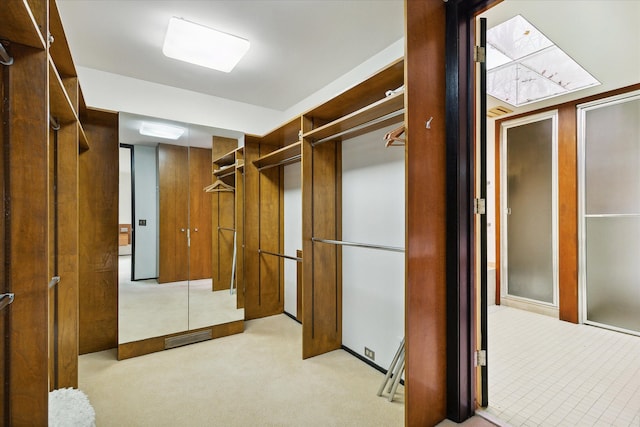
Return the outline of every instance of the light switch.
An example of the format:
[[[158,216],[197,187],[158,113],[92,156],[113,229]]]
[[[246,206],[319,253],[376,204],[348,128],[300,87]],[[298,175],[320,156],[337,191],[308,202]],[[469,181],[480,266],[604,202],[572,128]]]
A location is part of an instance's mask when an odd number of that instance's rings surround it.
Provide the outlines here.
[[[139,222],[139,226],[146,226],[146,219],[140,219]]]

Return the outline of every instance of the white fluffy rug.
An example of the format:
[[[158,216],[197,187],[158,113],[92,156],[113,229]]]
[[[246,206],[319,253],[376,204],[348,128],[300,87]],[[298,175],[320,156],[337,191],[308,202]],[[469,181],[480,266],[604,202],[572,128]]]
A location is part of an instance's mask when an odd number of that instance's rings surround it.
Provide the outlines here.
[[[71,388],[64,388],[51,391],[49,394],[49,427],[95,427],[95,412],[86,394],[79,390]]]

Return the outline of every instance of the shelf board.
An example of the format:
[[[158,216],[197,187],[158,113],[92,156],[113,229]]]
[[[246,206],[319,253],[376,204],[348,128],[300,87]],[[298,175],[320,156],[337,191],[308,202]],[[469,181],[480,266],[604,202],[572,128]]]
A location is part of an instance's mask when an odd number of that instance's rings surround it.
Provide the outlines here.
[[[75,77],[77,74],[72,58],[69,46],[65,34],[57,6],[55,1],[51,0],[49,1],[50,7],[49,30],[54,39],[50,46],[50,54],[57,69],[62,77]]]
[[[366,126],[367,123],[403,109],[404,105],[404,92],[400,92],[382,99],[352,113],[310,131],[302,136],[313,141],[317,141],[359,127]],[[336,140],[346,139],[346,134],[341,137],[336,137]]]
[[[234,164],[235,162],[236,157],[236,153],[239,149],[237,148],[225,154],[218,158],[213,160],[212,162],[220,167]]]
[[[235,164],[232,164],[221,167],[220,169],[214,170],[213,174],[217,177],[219,178],[223,178],[227,176],[229,176],[234,173],[236,168]]]
[[[50,56],[49,59],[49,78],[50,114],[60,122],[60,124],[68,124],[78,121],[78,117],[69,97],[65,87]]]
[[[46,45],[39,27],[26,0],[12,1],[4,2],[0,10],[0,21],[2,24],[0,27],[0,38],[8,40],[12,42],[25,45],[39,49],[45,49]]]
[[[294,163],[300,160],[302,142],[298,141],[294,143],[267,154],[253,161],[253,163],[258,169]]]
[[[82,126],[81,122],[78,122],[79,145],[79,152],[81,153],[86,151],[90,148],[87,136]]]

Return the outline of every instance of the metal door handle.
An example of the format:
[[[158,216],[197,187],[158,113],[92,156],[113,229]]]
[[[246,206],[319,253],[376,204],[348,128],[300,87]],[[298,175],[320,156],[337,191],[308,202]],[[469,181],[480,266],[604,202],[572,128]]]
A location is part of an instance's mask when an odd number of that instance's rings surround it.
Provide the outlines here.
[[[185,228],[181,228],[181,232],[185,232]]]
[[[198,232],[198,228],[194,228],[194,232]]]

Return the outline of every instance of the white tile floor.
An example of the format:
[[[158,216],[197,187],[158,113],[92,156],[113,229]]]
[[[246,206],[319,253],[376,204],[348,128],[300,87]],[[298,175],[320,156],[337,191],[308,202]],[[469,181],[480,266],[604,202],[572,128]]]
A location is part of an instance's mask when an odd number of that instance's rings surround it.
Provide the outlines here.
[[[489,406],[486,411],[513,426],[629,426],[640,427],[640,337],[620,333],[591,326],[571,324],[546,316],[503,306],[492,306],[489,310]]]

